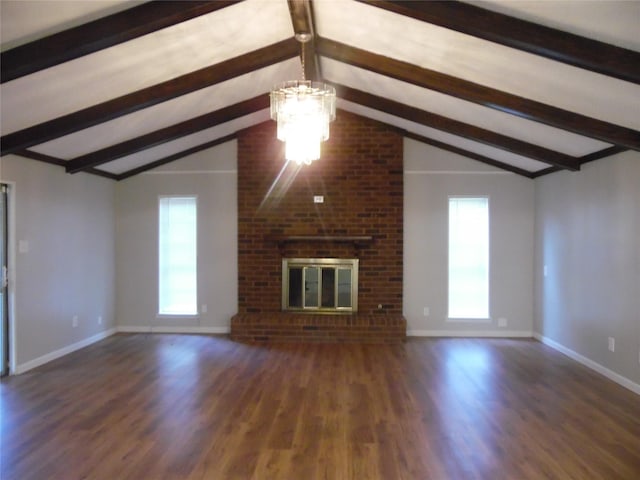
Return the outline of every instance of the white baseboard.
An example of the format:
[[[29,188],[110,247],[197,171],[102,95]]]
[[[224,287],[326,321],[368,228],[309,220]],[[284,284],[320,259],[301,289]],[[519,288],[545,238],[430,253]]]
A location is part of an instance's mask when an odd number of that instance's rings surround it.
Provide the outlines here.
[[[230,331],[230,327],[215,327],[193,326],[182,326],[178,327],[172,326],[119,326],[115,329],[120,333],[161,333],[184,334],[228,334]]]
[[[407,330],[407,336],[412,337],[463,337],[504,338],[530,338],[534,336],[532,331],[509,330],[491,331],[444,330]]]
[[[13,372],[16,375],[21,374],[69,354],[75,351],[90,345],[106,338],[116,333],[116,329],[109,329],[70,345],[37,358],[16,366]]]
[[[640,395],[640,385],[627,378],[572,350],[553,340],[538,333],[534,333],[534,338],[546,345],[566,355],[576,361],[630,390],[639,395]]]

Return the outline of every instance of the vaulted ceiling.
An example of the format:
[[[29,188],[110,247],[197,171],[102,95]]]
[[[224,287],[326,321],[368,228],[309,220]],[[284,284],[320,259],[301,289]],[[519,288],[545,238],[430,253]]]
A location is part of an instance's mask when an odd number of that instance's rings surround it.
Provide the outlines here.
[[[578,170],[582,164],[629,149],[640,150],[640,1],[449,2],[324,0],[165,1],[144,3],[127,1],[1,1],[2,28],[1,83],[1,152],[61,165],[70,173],[83,171],[120,180],[233,138],[238,131],[270,119],[268,92],[275,83],[302,78],[300,47],[293,33],[313,33],[313,40],[304,45],[306,79],[324,80],[337,88],[338,108],[386,123],[405,132],[405,136],[532,178],[561,169]]]

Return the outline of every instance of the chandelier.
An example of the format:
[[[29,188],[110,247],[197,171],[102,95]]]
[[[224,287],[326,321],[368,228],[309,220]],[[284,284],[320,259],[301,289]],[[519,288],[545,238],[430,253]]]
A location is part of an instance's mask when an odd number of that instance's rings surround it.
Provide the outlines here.
[[[285,143],[285,157],[287,161],[293,161],[300,165],[304,164],[308,165],[320,158],[320,144],[329,138],[329,123],[335,119],[336,111],[336,95],[335,88],[321,82],[314,82],[305,80],[305,72],[304,43],[311,39],[311,34],[296,34],[296,38],[301,44],[302,68],[302,80],[287,81],[275,86],[270,93],[271,118],[277,122],[277,138]]]

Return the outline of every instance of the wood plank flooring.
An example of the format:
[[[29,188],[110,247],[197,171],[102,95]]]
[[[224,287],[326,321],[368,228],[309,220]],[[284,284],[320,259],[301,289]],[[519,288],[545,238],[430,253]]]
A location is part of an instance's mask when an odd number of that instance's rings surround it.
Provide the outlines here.
[[[0,476],[1,480],[286,479],[423,479],[446,480],[487,479],[640,480],[640,397],[537,342],[528,340],[484,339],[412,339],[401,345],[245,345],[217,336],[136,334],[115,336],[25,374],[3,379],[0,389]]]

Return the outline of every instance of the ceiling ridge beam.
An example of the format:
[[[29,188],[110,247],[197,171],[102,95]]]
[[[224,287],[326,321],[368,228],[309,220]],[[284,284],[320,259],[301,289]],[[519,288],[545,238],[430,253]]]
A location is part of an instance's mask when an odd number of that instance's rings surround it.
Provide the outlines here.
[[[131,8],[25,44],[0,53],[1,73],[1,83],[7,82],[21,77],[139,37],[223,8],[238,2],[240,0],[219,0],[215,1],[152,1]]]
[[[456,1],[430,1],[424,2],[400,0],[380,1],[382,0],[365,1],[365,3],[396,13],[486,40],[584,69],[638,84],[640,84],[640,53],[610,44],[492,11],[469,4]]]
[[[412,64],[360,49],[328,39],[320,37],[315,40],[320,55],[402,81],[514,115],[609,143],[640,151],[640,132],[624,127],[505,92]]]
[[[502,162],[493,159],[443,142],[421,135],[416,134],[412,132],[406,131],[404,136],[411,139],[434,146],[435,147],[447,151],[496,167],[500,168],[531,179],[534,178],[534,173],[524,169]],[[559,167],[550,167],[554,169]]]
[[[309,41],[300,44],[303,52],[304,58],[303,72],[306,79],[311,80],[318,81],[322,78],[320,66],[315,46],[315,37],[316,33],[315,22],[311,0],[287,0],[293,28],[295,35],[311,35]]]
[[[1,149],[0,155],[4,155],[28,148],[51,140],[119,117],[230,79],[295,57],[298,53],[298,45],[294,39],[288,39],[222,62],[131,93],[24,129],[0,137]]]
[[[372,108],[425,126],[433,128],[506,151],[533,159],[565,169],[578,170],[580,165],[579,158],[565,154],[485,129],[385,98],[340,85],[333,84],[336,88],[339,98]]]
[[[269,95],[265,93],[255,97],[187,120],[125,141],[75,158],[67,162],[65,170],[69,173],[76,173],[153,147],[215,126],[269,107]]]
[[[119,181],[129,178],[133,176],[174,161],[206,149],[210,148],[237,138],[237,133],[231,134],[179,152],[153,162],[130,170],[119,174],[115,175],[115,179]]]

